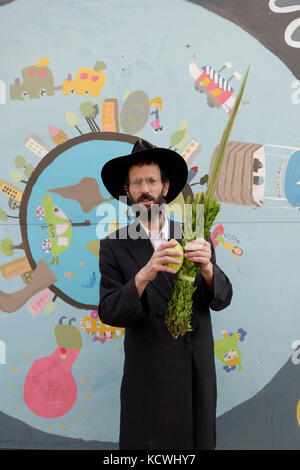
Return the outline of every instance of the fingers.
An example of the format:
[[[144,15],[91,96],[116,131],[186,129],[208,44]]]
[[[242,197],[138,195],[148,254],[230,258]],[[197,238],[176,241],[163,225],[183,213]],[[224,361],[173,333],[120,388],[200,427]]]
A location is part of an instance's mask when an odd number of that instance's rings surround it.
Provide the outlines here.
[[[156,249],[153,255],[156,259],[156,257],[159,258],[163,256],[168,256],[177,257],[182,256],[182,252],[177,249],[177,250],[170,248],[170,245],[167,246],[162,248],[163,243]],[[176,246],[176,241],[175,243],[171,242],[172,246]],[[166,242],[169,244],[170,242]]]
[[[192,256],[188,258],[189,260],[190,261],[202,264],[208,264],[208,263],[210,260],[210,258],[206,257],[194,256]]]
[[[159,253],[159,257],[164,256],[168,256],[177,257],[182,256],[182,252],[178,250],[170,249],[166,249]]]
[[[174,274],[177,272],[174,269],[168,266],[162,265],[159,270],[161,271],[168,272],[172,274]]]
[[[199,250],[203,248],[210,248],[210,243],[205,240],[201,238],[197,238],[197,239],[191,241],[185,245],[184,249],[187,250]]]
[[[170,241],[164,242],[160,244],[160,246],[155,250],[158,252],[159,252],[165,249],[166,248],[170,248],[177,245],[177,244],[176,240],[172,240]]]
[[[160,258],[159,258],[153,262],[153,269],[156,271],[161,271],[164,266],[165,268],[167,263],[177,264],[181,264],[181,261],[173,257],[165,256]]]
[[[203,239],[195,239],[187,244],[184,248],[186,251],[184,255],[185,258],[192,262],[200,263],[201,265],[205,265],[210,261],[211,255],[211,248],[210,243]]]
[[[199,255],[199,256],[204,255],[210,256],[211,255],[211,251],[210,248],[205,248],[201,247],[203,248],[196,248],[192,250],[190,250],[184,253],[184,256],[188,258],[192,256]]]

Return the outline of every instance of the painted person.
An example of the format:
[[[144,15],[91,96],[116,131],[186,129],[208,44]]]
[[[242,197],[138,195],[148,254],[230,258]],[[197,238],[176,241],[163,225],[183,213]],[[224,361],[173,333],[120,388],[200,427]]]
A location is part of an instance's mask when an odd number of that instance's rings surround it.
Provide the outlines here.
[[[162,99],[159,97],[155,97],[154,99],[150,100],[149,104],[154,107],[154,110],[149,113],[150,115],[154,115],[155,119],[154,120],[150,122],[150,124],[156,133],[163,130],[163,128],[160,123],[159,112],[159,111],[162,107]]]
[[[214,347],[210,314],[210,310],[221,310],[229,306],[232,296],[232,287],[228,278],[216,263],[214,247],[211,240],[195,239],[186,246],[185,256],[200,265],[201,271],[194,281],[197,288],[193,296],[192,331],[177,339],[173,339],[165,324],[165,314],[177,275],[173,269],[164,264],[168,262],[176,263],[179,251],[173,248],[177,244],[169,239],[174,238],[182,243],[182,224],[168,218],[165,213],[165,205],[173,201],[185,186],[188,172],[186,163],[180,155],[172,150],[155,147],[140,138],[135,144],[131,154],[115,158],[106,163],[102,170],[102,179],[107,189],[113,197],[127,196],[128,206],[139,208],[139,214],[132,223],[110,234],[101,240],[100,269],[101,274],[100,289],[99,317],[106,324],[125,328],[124,348],[125,356],[120,396],[121,406],[119,446],[120,450],[205,449],[214,449],[216,444],[216,402],[217,398]]]

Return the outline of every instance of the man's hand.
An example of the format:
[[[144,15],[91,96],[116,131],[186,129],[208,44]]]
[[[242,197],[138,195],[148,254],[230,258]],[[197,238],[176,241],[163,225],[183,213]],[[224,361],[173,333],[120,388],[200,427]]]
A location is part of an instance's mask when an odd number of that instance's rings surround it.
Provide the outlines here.
[[[202,271],[206,271],[210,269],[211,261],[210,263],[211,255],[211,247],[209,242],[202,238],[198,238],[191,241],[184,246],[184,249],[188,252],[184,254],[185,258],[193,262],[199,263]]]
[[[172,263],[179,264],[182,262],[174,257],[182,256],[182,253],[178,250],[170,249],[178,244],[174,240],[172,241],[164,242],[155,250],[152,256],[149,261],[140,272],[142,274],[141,278],[148,281],[151,281],[155,279],[159,271],[163,271],[175,274],[176,272],[174,269],[165,265],[165,263]]]
[[[170,247],[175,247],[177,243],[174,239],[173,241],[163,242],[154,252],[152,256],[146,265],[137,273],[135,277],[135,282],[139,296],[140,298],[145,288],[149,282],[155,279],[159,271],[164,271],[174,274],[177,272],[172,268],[164,264],[170,262],[179,264],[182,262],[174,257],[177,256],[182,256],[182,254],[179,250],[175,250]]]
[[[210,260],[211,258],[211,247],[209,242],[202,238],[198,238],[185,245],[184,249],[188,251],[183,256],[193,262],[199,263],[201,270],[202,275],[211,291],[213,292],[214,288],[213,276],[214,274],[213,269],[213,265]]]

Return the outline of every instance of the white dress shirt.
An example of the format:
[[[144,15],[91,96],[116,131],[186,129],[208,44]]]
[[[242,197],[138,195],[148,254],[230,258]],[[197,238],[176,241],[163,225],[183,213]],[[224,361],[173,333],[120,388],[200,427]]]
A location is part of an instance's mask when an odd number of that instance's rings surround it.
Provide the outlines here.
[[[163,214],[164,220],[163,225],[161,230],[151,230],[151,233],[149,230],[142,222],[140,222],[142,226],[149,238],[153,246],[154,250],[156,250],[163,242],[168,241],[169,233],[169,222],[168,218],[164,215]]]

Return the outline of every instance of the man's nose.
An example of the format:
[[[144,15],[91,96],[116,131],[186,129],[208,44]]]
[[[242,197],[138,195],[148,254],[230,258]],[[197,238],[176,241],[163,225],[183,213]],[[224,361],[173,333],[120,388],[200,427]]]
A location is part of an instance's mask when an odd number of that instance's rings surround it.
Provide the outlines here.
[[[142,192],[147,192],[147,193],[151,192],[149,190],[150,184],[147,183],[145,179],[143,179],[141,184],[140,188]]]

